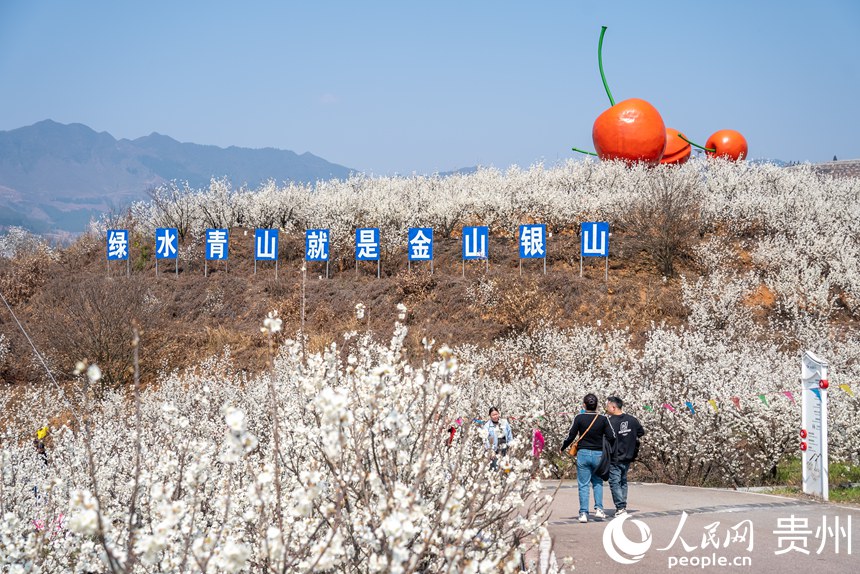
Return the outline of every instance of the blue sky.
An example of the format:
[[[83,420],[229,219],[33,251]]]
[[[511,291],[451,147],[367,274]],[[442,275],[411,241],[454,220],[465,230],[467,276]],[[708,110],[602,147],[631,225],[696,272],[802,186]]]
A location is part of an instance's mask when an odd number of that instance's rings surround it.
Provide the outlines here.
[[[182,141],[221,146],[270,147],[311,153],[345,166],[376,174],[444,171],[479,164],[505,168],[513,164],[552,163],[573,156],[570,146],[592,149],[591,130],[594,119],[609,106],[596,63],[600,25],[609,26],[604,43],[604,67],[615,101],[637,96],[654,103],[666,122],[702,144],[716,129],[737,129],[748,139],[751,157],[803,161],[860,158],[856,111],[860,94],[860,2],[850,0],[597,2],[565,1],[287,2],[1,0],[0,15],[0,130],[16,129],[49,118],[62,123],[81,123],[119,138],[135,139],[155,131]]]

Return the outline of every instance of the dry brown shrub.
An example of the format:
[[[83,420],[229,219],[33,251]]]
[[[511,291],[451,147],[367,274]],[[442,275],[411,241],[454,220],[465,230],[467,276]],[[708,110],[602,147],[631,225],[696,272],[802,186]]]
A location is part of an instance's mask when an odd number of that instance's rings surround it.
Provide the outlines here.
[[[407,306],[423,301],[429,296],[437,284],[436,278],[427,270],[422,270],[415,269],[404,271],[398,275],[396,283],[398,292],[401,298]]]
[[[84,360],[98,364],[102,373],[99,392],[130,382],[133,359],[131,342],[133,323],[141,330],[143,344],[154,322],[144,303],[146,292],[145,284],[137,277],[105,278],[92,276],[78,279],[60,277],[46,287],[36,303],[35,334],[61,372],[70,373],[77,361]],[[144,361],[141,365],[142,373],[148,370]]]
[[[468,291],[472,304],[480,310],[483,319],[500,325],[510,332],[525,332],[554,321],[559,317],[560,309],[555,295],[542,288],[538,280],[531,277],[519,277],[506,275],[493,278],[481,277]]]
[[[643,250],[651,256],[661,274],[668,277],[674,276],[676,259],[686,254],[698,236],[702,228],[697,188],[692,174],[673,173],[669,171],[660,171],[652,175],[648,180],[648,186],[621,219],[622,226],[631,233],[631,245],[634,249]]]
[[[34,253],[16,257],[11,260],[4,260],[5,264],[0,272],[0,289],[11,306],[21,305],[28,302],[32,296],[38,292],[48,280],[50,267],[52,262],[48,255],[43,253]]]

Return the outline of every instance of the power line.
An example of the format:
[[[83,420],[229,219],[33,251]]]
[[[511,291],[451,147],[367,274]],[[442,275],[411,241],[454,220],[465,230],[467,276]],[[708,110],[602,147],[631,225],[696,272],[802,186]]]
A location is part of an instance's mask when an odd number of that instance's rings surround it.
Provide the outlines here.
[[[68,406],[78,423],[80,428],[84,428],[82,421],[74,407],[67,397],[65,393],[56,380],[50,370],[42,356],[39,352],[26,330],[18,319],[4,295],[0,291],[0,298],[8,309],[10,314],[31,346],[36,356],[43,366],[48,376]]]

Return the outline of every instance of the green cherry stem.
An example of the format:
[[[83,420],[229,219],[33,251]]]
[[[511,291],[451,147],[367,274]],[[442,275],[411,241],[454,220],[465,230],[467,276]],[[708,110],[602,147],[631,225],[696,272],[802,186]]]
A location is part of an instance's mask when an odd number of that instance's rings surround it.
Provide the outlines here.
[[[573,147],[571,149],[576,152],[582,153],[587,155],[598,156],[598,154]]]
[[[679,139],[680,138],[691,145],[706,151],[709,152],[716,152],[716,149],[707,148],[691,141],[687,139],[687,138],[680,134],[678,134]]]
[[[598,50],[598,58],[599,68],[604,87],[610,101],[612,107],[616,104],[608,86],[604,72],[602,58],[602,48],[604,36],[607,29],[606,25],[602,27],[599,39]]]

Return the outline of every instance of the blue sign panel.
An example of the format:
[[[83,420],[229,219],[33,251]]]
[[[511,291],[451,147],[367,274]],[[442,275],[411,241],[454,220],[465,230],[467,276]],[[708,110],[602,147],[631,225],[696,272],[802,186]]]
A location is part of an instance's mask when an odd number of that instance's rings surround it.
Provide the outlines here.
[[[488,227],[484,226],[478,227],[464,227],[462,236],[463,244],[463,260],[488,259],[488,240],[489,234]]]
[[[228,243],[229,235],[228,229],[206,229],[206,260],[228,260],[229,247]]]
[[[609,222],[584,222],[581,226],[581,257],[608,257],[609,253]]]
[[[380,256],[380,233],[379,228],[360,228],[356,229],[355,250],[355,257],[357,261],[375,260],[379,260]]]
[[[108,229],[107,231],[106,244],[107,260],[127,260],[129,255],[128,230]]]
[[[176,228],[157,228],[155,233],[156,247],[156,259],[177,259],[178,255],[178,232]]]
[[[408,261],[428,261],[433,259],[433,232],[432,228],[408,228]]]
[[[543,224],[532,224],[530,225],[521,225],[519,228],[519,258],[546,258],[546,226]]]
[[[255,229],[255,260],[259,260],[276,261],[278,256],[278,246],[279,234],[277,229]]]
[[[306,261],[329,261],[329,243],[330,233],[329,229],[310,229],[306,231]]]

